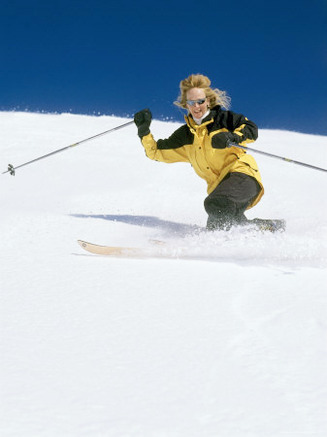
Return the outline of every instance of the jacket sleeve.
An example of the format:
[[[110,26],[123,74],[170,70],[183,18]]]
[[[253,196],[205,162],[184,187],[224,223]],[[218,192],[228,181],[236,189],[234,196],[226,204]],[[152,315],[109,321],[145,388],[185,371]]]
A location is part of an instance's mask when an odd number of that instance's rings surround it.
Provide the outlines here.
[[[182,127],[176,130],[169,138],[165,139],[160,139],[156,141],[151,133],[143,137],[141,141],[146,153],[147,157],[153,160],[169,163],[180,162],[189,162],[187,150],[187,146],[191,144],[190,139],[187,134],[187,131],[185,130],[186,126],[182,126]]]
[[[233,133],[239,137],[237,142],[242,145],[246,145],[246,144],[254,142],[258,137],[258,130],[257,125],[242,114],[237,114],[231,111],[227,111],[226,114],[226,120],[225,118],[226,127],[229,131]]]

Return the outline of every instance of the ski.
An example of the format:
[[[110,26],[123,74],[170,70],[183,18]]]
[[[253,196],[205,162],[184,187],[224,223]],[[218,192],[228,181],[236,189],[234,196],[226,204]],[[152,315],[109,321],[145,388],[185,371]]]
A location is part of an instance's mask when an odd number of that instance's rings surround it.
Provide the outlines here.
[[[129,257],[133,258],[150,256],[150,254],[147,255],[146,250],[139,248],[135,247],[117,246],[108,246],[100,245],[88,242],[82,240],[78,240],[78,244],[85,250],[90,253],[98,255],[102,255],[116,257]]]
[[[161,240],[150,240],[151,243],[156,246],[160,250],[154,250],[154,246],[146,248],[123,246],[115,246],[101,245],[88,242],[82,240],[78,240],[78,244],[86,251],[93,254],[115,257],[128,258],[187,258],[192,255],[185,252],[185,247],[180,250],[175,246],[171,252],[171,247]],[[242,229],[248,229],[252,236],[252,231],[263,233],[269,232],[268,233],[282,232],[286,229],[286,224],[285,220],[277,219],[252,219],[235,228]],[[230,231],[209,231],[204,228],[203,230],[209,234],[211,232],[224,232],[227,236]]]

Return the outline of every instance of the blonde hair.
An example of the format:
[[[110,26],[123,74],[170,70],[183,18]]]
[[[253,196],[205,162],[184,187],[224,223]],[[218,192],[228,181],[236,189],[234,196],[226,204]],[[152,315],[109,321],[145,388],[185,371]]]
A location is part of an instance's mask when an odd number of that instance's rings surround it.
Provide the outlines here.
[[[180,82],[180,95],[177,101],[174,102],[175,105],[185,109],[187,109],[186,102],[187,98],[186,96],[188,91],[193,88],[202,88],[204,91],[206,96],[209,100],[209,107],[210,109],[217,105],[220,105],[226,109],[229,109],[231,100],[226,92],[218,89],[214,89],[210,87],[211,83],[210,79],[208,77],[201,74],[193,74]]]

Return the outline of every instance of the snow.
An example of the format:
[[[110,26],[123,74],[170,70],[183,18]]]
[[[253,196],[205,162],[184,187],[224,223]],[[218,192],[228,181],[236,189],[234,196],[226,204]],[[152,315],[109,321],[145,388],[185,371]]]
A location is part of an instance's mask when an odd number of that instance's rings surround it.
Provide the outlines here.
[[[261,202],[248,213],[248,217],[286,218],[288,231],[278,234],[263,234],[236,230],[206,234],[194,231],[207,222],[202,202],[206,194],[205,183],[185,164],[168,165],[151,161],[146,157],[132,125],[17,170],[16,175],[2,174],[0,187],[1,215],[0,287],[1,291],[1,408],[0,435],[7,437],[83,437],[311,437],[327,435],[327,374],[326,309],[327,226],[326,173],[255,154],[263,177],[266,193]],[[67,114],[44,114],[1,112],[1,167],[4,172],[9,162],[15,166],[129,121],[125,119],[105,116],[95,117]],[[327,137],[263,129],[253,147],[327,169]],[[151,259],[125,259],[90,255],[77,245],[78,238],[100,244],[138,246],[154,251]],[[151,128],[156,138],[166,137],[180,124],[155,120]],[[175,259],[154,257],[163,251]],[[150,240],[164,240],[165,246],[156,245]]]

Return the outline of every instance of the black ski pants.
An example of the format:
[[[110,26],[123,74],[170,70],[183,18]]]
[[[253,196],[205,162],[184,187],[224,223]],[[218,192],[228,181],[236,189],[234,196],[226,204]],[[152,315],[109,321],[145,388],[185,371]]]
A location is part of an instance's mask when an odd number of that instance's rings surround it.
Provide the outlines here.
[[[257,196],[260,191],[260,186],[254,178],[246,174],[235,172],[233,172],[228,174],[216,188],[204,201],[204,205],[205,209],[208,214],[207,228],[209,229],[228,228],[234,224],[238,224],[247,220],[244,214],[246,209]]]

